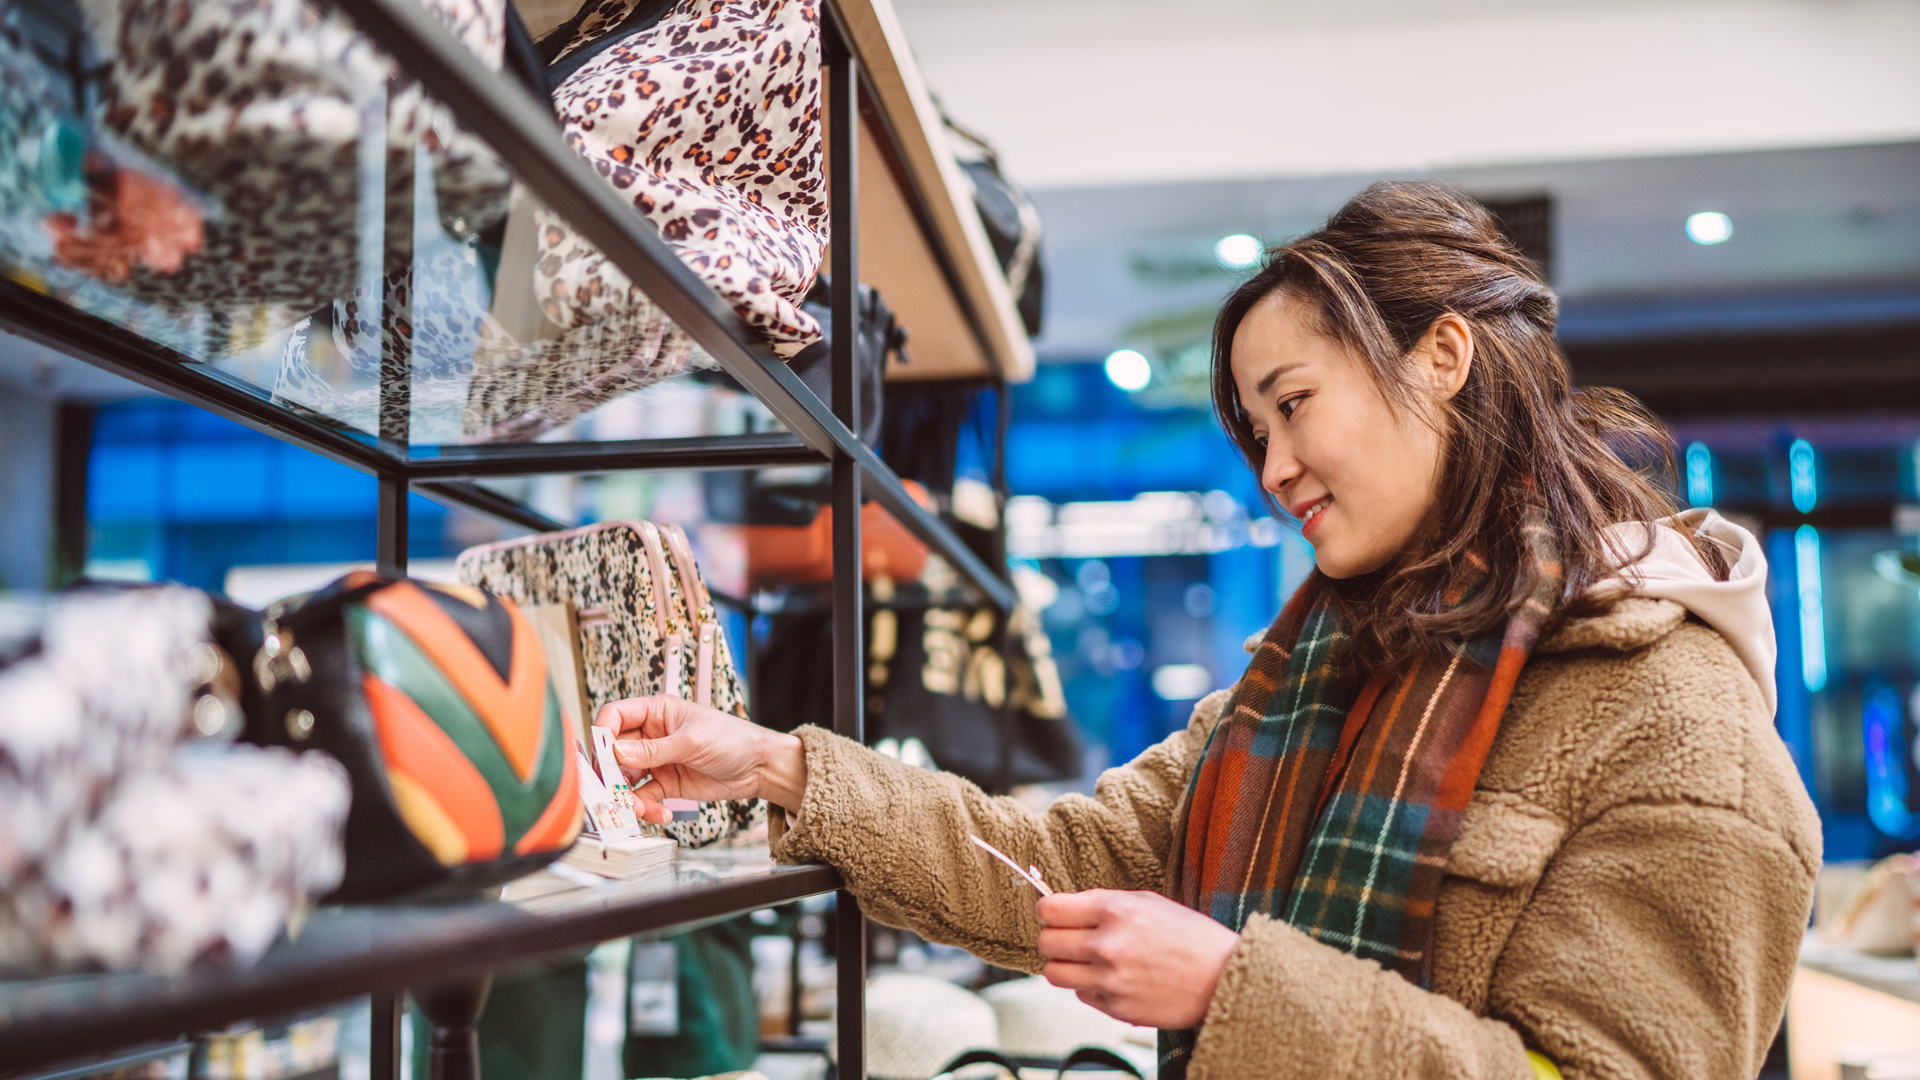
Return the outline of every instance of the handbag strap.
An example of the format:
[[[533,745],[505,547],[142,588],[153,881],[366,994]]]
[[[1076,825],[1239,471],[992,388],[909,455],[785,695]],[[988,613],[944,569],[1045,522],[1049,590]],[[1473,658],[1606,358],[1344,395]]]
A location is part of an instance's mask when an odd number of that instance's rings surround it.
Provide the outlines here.
[[[1020,1078],[1019,1066],[1012,1059],[998,1051],[987,1049],[977,1049],[963,1052],[945,1065],[939,1075],[946,1075],[968,1066],[980,1064],[992,1064],[1001,1068],[1016,1080]]]
[[[537,99],[546,102],[550,97],[550,89],[545,72],[546,66],[516,5],[510,0],[505,6],[503,70],[509,74]]]
[[[1081,1068],[1091,1068],[1106,1071],[1124,1071],[1139,1080],[1144,1080],[1140,1071],[1132,1062],[1112,1051],[1099,1046],[1088,1045],[1074,1049],[1062,1062],[1057,1076],[1064,1079],[1069,1071]]]
[[[647,565],[655,602],[654,619],[658,636],[663,644],[671,632],[670,593],[666,560],[657,527],[652,522],[642,521],[637,523],[647,558]]]
[[[680,525],[669,523],[659,525],[679,575],[683,603],[689,626],[697,629],[704,622],[711,607],[711,600],[693,556],[689,540]]]
[[[558,54],[579,31],[580,27],[596,5],[587,2],[576,16],[539,42],[541,58],[546,62],[546,81],[550,92],[557,89],[571,75],[606,50],[639,33],[657,26],[678,4],[680,0],[640,0],[621,22],[597,39],[562,57]]]

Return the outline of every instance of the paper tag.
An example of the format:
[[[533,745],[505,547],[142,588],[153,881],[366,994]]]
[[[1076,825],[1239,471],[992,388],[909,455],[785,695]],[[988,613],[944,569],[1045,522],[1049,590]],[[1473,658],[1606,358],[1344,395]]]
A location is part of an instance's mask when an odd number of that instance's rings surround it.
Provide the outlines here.
[[[566,603],[526,605],[522,610],[526,614],[546,657],[550,684],[571,730],[581,733],[582,738],[591,738],[587,733],[592,721],[592,708],[586,692],[582,658],[578,643],[578,621],[573,607]]]
[[[639,836],[639,824],[631,804],[631,790],[615,758],[612,733],[607,728],[595,727],[592,731],[601,782],[605,786],[608,796],[603,803],[607,808],[614,827],[604,831],[607,836],[619,838]]]
[[[587,814],[583,827],[584,834],[598,836],[611,829],[611,818],[607,814],[608,795],[598,776],[598,770],[590,764],[576,743],[573,747],[580,797]]]

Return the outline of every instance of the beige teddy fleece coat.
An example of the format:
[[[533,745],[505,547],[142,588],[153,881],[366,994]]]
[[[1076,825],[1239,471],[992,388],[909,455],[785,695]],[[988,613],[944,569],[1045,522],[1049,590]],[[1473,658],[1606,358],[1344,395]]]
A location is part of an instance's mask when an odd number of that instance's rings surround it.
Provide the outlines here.
[[[1600,618],[1569,622],[1539,647],[1521,677],[1454,844],[1438,899],[1431,991],[1258,915],[1249,920],[1220,980],[1189,1068],[1191,1080],[1445,1078],[1534,1079],[1525,1050],[1544,1052],[1568,1077],[1752,1080],[1783,1011],[1820,859],[1818,824],[1754,679],[1725,639],[1671,600],[1635,596]],[[838,868],[870,917],[1026,972],[1041,970],[1033,890],[966,840],[977,833],[1059,889],[1164,890],[1171,838],[1189,780],[1227,696],[1221,691],[1198,703],[1187,728],[1099,779],[1094,797],[1066,795],[1041,814],[949,775],[914,770],[819,729],[801,729],[809,773],[803,804],[774,847],[782,861],[823,861]]]

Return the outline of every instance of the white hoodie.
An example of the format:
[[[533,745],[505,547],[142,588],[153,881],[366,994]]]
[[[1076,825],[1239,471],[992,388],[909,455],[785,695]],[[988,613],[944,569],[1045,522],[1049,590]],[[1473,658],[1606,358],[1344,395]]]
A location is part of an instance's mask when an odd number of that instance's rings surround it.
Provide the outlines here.
[[[1692,509],[1653,524],[1654,542],[1650,551],[1594,587],[1595,592],[1670,600],[1679,603],[1724,637],[1754,678],[1771,713],[1777,709],[1775,666],[1777,649],[1766,591],[1766,565],[1759,542],[1751,533],[1708,509]],[[1648,523],[1620,523],[1606,529],[1604,543],[1619,561],[1632,560],[1646,544]],[[1716,578],[1678,526],[1703,536],[1718,547],[1731,570],[1724,581]]]

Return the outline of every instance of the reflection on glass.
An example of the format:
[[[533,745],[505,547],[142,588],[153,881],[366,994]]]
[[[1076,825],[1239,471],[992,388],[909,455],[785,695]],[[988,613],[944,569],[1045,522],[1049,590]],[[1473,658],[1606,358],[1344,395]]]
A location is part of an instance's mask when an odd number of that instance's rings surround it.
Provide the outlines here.
[[[0,1],[0,276],[133,332],[299,412],[397,444],[489,443],[582,435],[560,429],[669,377],[716,368],[712,360],[591,243],[515,181],[508,163],[412,81],[341,13],[300,0],[124,0],[91,6]],[[633,82],[626,52],[602,53],[563,81],[553,100],[572,141],[696,271],[784,356],[820,338],[815,317],[799,308],[826,244],[819,132],[818,26],[794,7],[731,10],[714,25],[665,25],[644,33],[703,35],[701,58],[655,65],[694,64],[670,94],[652,82]],[[713,73],[715,49],[747,49],[738,21],[765,17],[765,32],[790,45],[760,64],[783,85],[749,102]],[[499,5],[423,0],[424,6],[488,68],[501,71],[504,28]],[[740,389],[704,382],[692,413],[625,437],[767,430],[775,425],[726,401]],[[568,48],[599,47],[584,34]],[[622,38],[629,51],[651,39]]]

